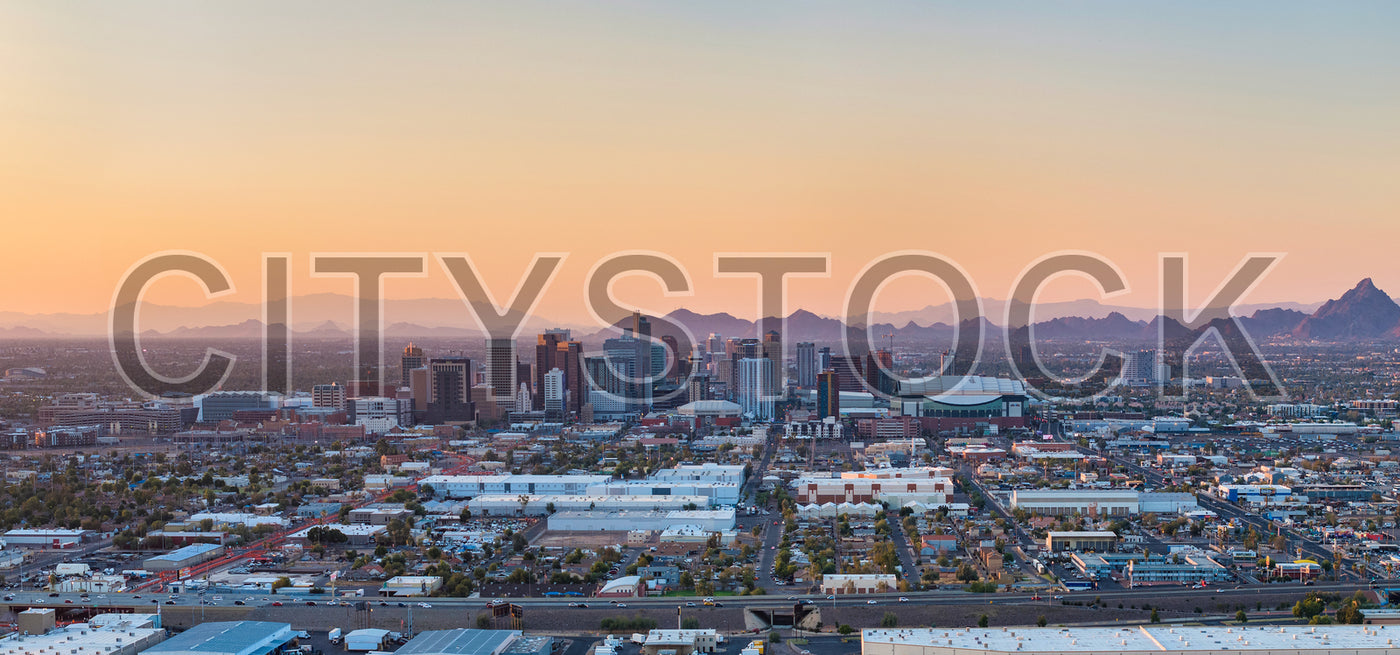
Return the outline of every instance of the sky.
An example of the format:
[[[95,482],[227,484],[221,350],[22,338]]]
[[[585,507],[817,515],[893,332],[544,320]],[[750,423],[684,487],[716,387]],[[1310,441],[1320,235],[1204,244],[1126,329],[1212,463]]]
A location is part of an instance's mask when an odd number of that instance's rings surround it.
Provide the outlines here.
[[[536,312],[563,320],[584,320],[583,283],[593,265],[619,251],[658,251],[676,258],[693,278],[693,296],[667,298],[649,277],[629,277],[613,287],[620,301],[660,313],[676,306],[753,316],[756,282],[714,276],[716,252],[831,253],[830,277],[792,280],[787,308],[838,314],[854,275],[883,254],[909,249],[938,252],[961,265],[985,297],[1006,298],[1018,273],[1037,258],[1062,250],[1097,251],[1121,268],[1131,288],[1112,303],[1150,307],[1158,300],[1158,252],[1188,253],[1192,301],[1199,304],[1249,252],[1286,253],[1246,302],[1315,301],[1336,296],[1365,276],[1400,295],[1400,272],[1393,264],[1400,222],[1400,5],[1393,3],[686,2],[306,3],[44,2],[0,3],[0,208],[8,247],[0,263],[0,311],[104,313],[125,269],[164,249],[203,252],[230,272],[237,300],[258,301],[262,252],[293,253],[294,293],[351,292],[348,280],[309,277],[312,252],[469,253],[499,300],[507,298],[536,251],[570,254]],[[947,294],[932,280],[905,277],[883,289],[877,309],[900,310],[944,302]],[[406,298],[454,296],[447,274],[430,259],[427,277],[388,281],[385,293]],[[179,305],[205,302],[197,284],[179,279],[160,282],[146,298]],[[1071,277],[1050,283],[1043,300],[1095,297],[1093,285]]]

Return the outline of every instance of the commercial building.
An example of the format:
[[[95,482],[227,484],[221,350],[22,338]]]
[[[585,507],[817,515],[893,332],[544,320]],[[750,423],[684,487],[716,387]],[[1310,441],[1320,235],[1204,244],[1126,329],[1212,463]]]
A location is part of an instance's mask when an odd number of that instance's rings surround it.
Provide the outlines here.
[[[23,528],[9,530],[3,534],[3,542],[8,547],[31,548],[67,548],[75,546],[95,538],[97,533],[87,530],[43,529]]]
[[[1035,490],[1013,490],[1011,497],[1011,507],[1046,516],[1061,516],[1077,514],[1087,517],[1112,517],[1137,515],[1140,509],[1138,492],[1130,490],[1083,489],[1079,490]]]
[[[405,399],[372,396],[355,398],[349,402],[354,425],[363,426],[369,433],[384,434],[402,426],[413,424],[411,400]]]
[[[695,653],[711,653],[717,651],[719,644],[719,637],[717,631],[712,629],[669,630],[653,629],[648,634],[642,644],[641,651],[644,655],[691,655]]]
[[[615,495],[533,495],[487,494],[475,497],[467,503],[467,508],[476,516],[540,516],[560,511],[681,510],[691,507],[709,507],[710,501],[709,497],[684,495],[674,496]]]
[[[1053,531],[1046,534],[1046,549],[1051,552],[1076,551],[1110,551],[1116,549],[1119,537],[1116,533],[1109,531]]]
[[[635,511],[561,511],[548,516],[547,529],[551,531],[598,531],[641,530],[660,531],[680,526],[692,526],[706,533],[721,532],[734,529],[737,514],[733,508],[713,510]]]
[[[1083,627],[1063,628],[1043,627],[940,629],[936,628],[868,629],[862,632],[862,655],[1056,655],[1064,653],[1079,655],[1118,655],[1148,653],[1155,655],[1220,655],[1226,653],[1255,653],[1263,655],[1389,655],[1395,651],[1392,634],[1400,635],[1400,631],[1383,626],[1353,625],[1306,626],[1193,626],[1140,625],[1119,627]]]
[[[1190,554],[1167,557],[1156,556],[1129,562],[1123,572],[1131,584],[1172,583],[1192,583],[1204,581],[1214,583],[1231,580],[1232,576],[1226,568],[1204,553],[1199,552]]]
[[[916,501],[926,504],[936,505],[949,503],[954,490],[954,484],[949,478],[904,478],[890,479],[870,478],[848,479],[843,477],[839,479],[813,478],[801,478],[793,482],[794,495],[797,502],[803,504],[846,503],[864,503],[877,501],[887,496],[897,496],[903,502]]]
[[[312,389],[312,407],[327,408],[335,410],[344,410],[346,406],[346,387],[338,383],[316,384]]]
[[[892,574],[828,574],[822,576],[821,593],[829,595],[886,593],[898,591],[898,584],[896,576]]]
[[[609,475],[520,475],[507,474],[486,476],[458,475],[444,475],[428,476],[420,481],[420,485],[430,485],[437,497],[464,499],[486,494],[497,494],[526,495],[537,494],[580,495],[585,494],[590,486],[604,484],[613,478]]]
[[[275,651],[296,638],[290,624],[258,621],[203,622],[143,652],[142,655],[266,655]]]
[[[195,397],[195,404],[200,408],[199,421],[206,423],[216,423],[233,418],[236,412],[245,411],[276,411],[280,405],[281,395],[274,392],[250,391],[218,391]]]
[[[739,501],[741,484],[732,482],[658,482],[657,481],[616,481],[609,484],[590,487],[587,491],[589,496],[634,496],[657,497],[682,496],[700,496],[705,498],[704,506],[717,505],[734,505]]]
[[[326,526],[310,526],[287,536],[288,542],[301,545],[305,547],[310,545],[310,531],[316,527],[321,527],[339,532],[346,536],[345,546],[362,546],[375,544],[377,535],[387,530],[386,525],[356,524],[349,525],[337,524],[331,524]]]
[[[511,645],[522,634],[518,631],[467,629],[454,629],[422,632],[395,651],[395,655],[503,655]]]
[[[429,596],[443,586],[443,579],[439,576],[418,576],[400,575],[388,579],[382,586],[380,590],[381,595],[388,596]]]
[[[221,556],[224,552],[224,547],[218,544],[206,543],[195,543],[164,554],[148,558],[143,561],[143,568],[148,571],[159,572],[179,569],[195,565]]]
[[[103,614],[93,617],[89,623],[76,623],[55,630],[54,609],[41,610],[27,610],[19,614],[18,631],[0,639],[0,655],[22,655],[79,653],[83,655],[134,655],[160,643],[166,636],[166,631],[160,627],[159,616],[142,614]]]

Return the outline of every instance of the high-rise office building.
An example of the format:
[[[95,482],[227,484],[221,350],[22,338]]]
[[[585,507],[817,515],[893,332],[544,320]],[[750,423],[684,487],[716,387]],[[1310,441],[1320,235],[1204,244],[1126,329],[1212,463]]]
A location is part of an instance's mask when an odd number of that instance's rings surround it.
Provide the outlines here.
[[[828,369],[818,374],[817,385],[817,406],[816,410],[818,418],[823,418],[834,416],[840,418],[840,382],[838,372]]]
[[[768,389],[771,395],[778,396],[783,393],[785,386],[785,370],[782,341],[779,332],[771,330],[765,333],[761,347],[761,356],[773,362]]]
[[[567,414],[581,417],[583,406],[589,402],[587,384],[584,376],[583,365],[584,356],[582,342],[570,340],[557,344],[556,363],[555,367],[559,368],[564,372],[565,396],[565,405]]]
[[[538,391],[543,388],[544,377],[550,371],[556,368],[565,370],[560,361],[560,344],[569,342],[571,334],[568,329],[549,329],[537,336],[536,355],[534,373],[536,393],[534,400],[536,410],[544,409],[544,395]]]
[[[544,375],[542,391],[539,395],[543,397],[543,409],[547,420],[563,420],[565,412],[565,395],[566,375],[564,371],[558,368],[553,368]]]
[[[316,384],[312,389],[312,401],[313,407],[332,408],[343,411],[346,407],[346,387],[338,383]]]
[[[644,413],[650,408],[652,387],[650,376],[651,342],[635,338],[629,332],[620,338],[609,339],[604,342],[606,365],[598,369],[604,380],[594,377],[594,383],[610,394],[620,396],[627,407],[626,411],[630,413]],[[595,411],[600,411],[595,401]],[[591,367],[590,374],[595,372]]]
[[[688,378],[687,389],[687,401],[692,402],[710,399],[710,378],[706,375],[695,375]]]
[[[401,386],[406,387],[410,386],[411,379],[410,372],[415,369],[423,367],[425,362],[423,350],[411,342],[404,348],[401,359]]]
[[[796,382],[799,387],[809,389],[815,387],[818,370],[817,354],[815,344],[811,342],[797,342],[796,347]]]
[[[865,376],[863,358],[857,355],[834,355],[829,356],[830,362],[830,370],[835,371],[838,377],[841,391],[856,392],[866,391],[863,382]]]
[[[891,352],[887,350],[878,350],[867,355],[865,366],[865,379],[870,388],[883,394],[892,395],[896,392],[895,381],[891,374],[887,372],[893,370],[893,360]]]
[[[427,402],[426,413],[428,422],[437,423],[456,421],[470,421],[475,419],[475,412],[471,392],[474,375],[471,359],[463,357],[443,357],[429,359],[427,366]]]
[[[501,338],[487,338],[487,382],[490,386],[496,403],[504,409],[513,408],[515,401],[515,394],[517,387],[515,378],[516,370],[515,345],[513,339]]]
[[[773,361],[763,357],[739,359],[739,374],[738,403],[744,413],[752,415],[755,420],[771,420],[774,416],[774,394],[771,388]]]

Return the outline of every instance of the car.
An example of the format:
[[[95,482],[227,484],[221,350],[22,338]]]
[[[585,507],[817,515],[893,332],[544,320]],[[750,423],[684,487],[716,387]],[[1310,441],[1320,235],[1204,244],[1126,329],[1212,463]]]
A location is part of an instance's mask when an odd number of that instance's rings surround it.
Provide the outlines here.
[[[1065,597],[1062,595],[1055,595],[1051,597],[1054,600],[1061,600]]]
[[[151,599],[150,602],[154,604],[159,604],[160,601],[157,599]]]
[[[407,607],[407,604],[403,602],[399,602],[398,604],[397,602],[397,607],[402,607],[400,608]]]
[[[910,600],[906,597],[898,597],[898,602],[902,603],[906,603]]]
[[[576,602],[571,602],[567,604],[570,607],[578,607],[578,603]]]
[[[876,605],[878,604],[876,600],[872,599],[866,602],[867,605]]]
[[[421,608],[430,608],[433,606],[432,605],[426,602],[421,602],[417,605]]]
[[[13,601],[15,597],[11,594],[4,596],[3,600],[8,601]]]
[[[1224,593],[1225,590],[1223,589],[1217,588],[1215,591],[1215,593],[1219,594]]]
[[[617,603],[614,607],[621,608],[627,608],[627,605],[624,603]]]
[[[167,605],[174,605],[176,604],[175,601],[171,600],[166,600],[165,603]]]
[[[272,601],[272,606],[276,607],[280,607],[284,604],[280,601],[274,601],[273,603]]]
[[[306,601],[305,605],[308,606],[315,606],[318,604],[314,601]]]
[[[65,604],[73,604],[73,599],[66,599],[64,600]]]
[[[300,639],[309,639],[311,635],[308,631],[302,630],[297,633],[297,637]]]
[[[58,597],[60,594],[56,592],[53,592],[47,595],[50,597]]]
[[[789,596],[788,595],[787,600],[792,601],[798,600],[798,597],[796,596]]]
[[[721,608],[723,607],[723,603],[719,602],[715,602],[712,606],[717,608]]]
[[[696,607],[696,603],[692,602],[686,602],[684,607],[691,608],[692,608]]]
[[[833,595],[829,595],[825,598],[828,600],[835,600],[835,596]]]
[[[241,600],[234,600],[234,605],[238,606],[242,606],[246,605],[245,601]]]
[[[143,597],[140,595],[135,595],[134,594],[133,599],[140,599]]]

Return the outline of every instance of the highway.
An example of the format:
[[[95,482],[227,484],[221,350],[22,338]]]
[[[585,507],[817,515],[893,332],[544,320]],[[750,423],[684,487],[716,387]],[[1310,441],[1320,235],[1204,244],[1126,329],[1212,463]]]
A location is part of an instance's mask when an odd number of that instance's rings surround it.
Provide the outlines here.
[[[1263,595],[1294,594],[1300,597],[1310,592],[1335,592],[1345,594],[1367,589],[1368,585],[1352,583],[1320,583],[1312,585],[1290,583],[1225,588],[1157,587],[1133,589],[1096,590],[1055,594],[1010,593],[976,594],[951,590],[920,591],[903,593],[838,595],[834,598],[812,594],[741,596],[720,596],[715,599],[725,608],[774,608],[807,600],[823,607],[849,607],[870,605],[872,600],[878,605],[897,605],[903,597],[911,605],[1023,604],[1054,603],[1060,600],[1147,600],[1166,597],[1193,597],[1221,601],[1242,601]],[[227,607],[308,606],[353,605],[360,602],[373,606],[420,606],[424,602],[435,608],[484,609],[489,601],[508,602],[527,607],[568,610],[570,603],[583,603],[593,610],[613,607],[612,599],[572,597],[492,599],[431,597],[395,598],[361,597],[333,598],[328,595],[311,596],[229,592],[198,594],[111,593],[85,595],[76,593],[14,592],[4,595],[3,604],[14,607],[49,607],[105,611],[114,608],[151,612],[168,607]],[[699,606],[702,599],[697,597],[614,599],[630,608],[672,608],[692,602]],[[1376,587],[1400,587],[1400,579],[1377,581]]]

